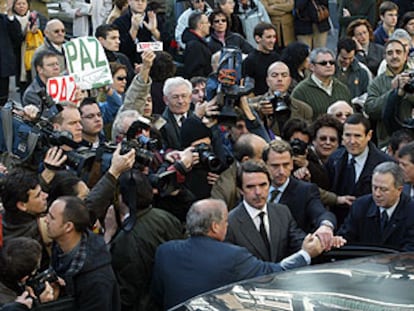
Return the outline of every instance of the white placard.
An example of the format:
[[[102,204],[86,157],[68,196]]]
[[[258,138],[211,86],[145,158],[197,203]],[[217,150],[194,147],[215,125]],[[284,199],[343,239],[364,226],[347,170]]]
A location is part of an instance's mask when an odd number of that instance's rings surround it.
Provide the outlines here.
[[[158,51],[162,51],[163,49],[163,42],[159,41],[154,41],[156,42],[138,42],[137,45],[137,52],[141,53],[142,52],[146,50]]]
[[[65,57],[69,73],[74,75],[76,84],[79,88],[83,90],[87,89],[98,88],[112,83],[112,75],[110,70],[109,63],[107,59],[103,48],[99,42],[95,37],[79,37],[64,44]]]
[[[49,95],[56,103],[64,101],[68,101],[75,102],[76,86],[75,79],[73,75],[64,76],[56,77],[48,79],[47,84],[47,91]]]

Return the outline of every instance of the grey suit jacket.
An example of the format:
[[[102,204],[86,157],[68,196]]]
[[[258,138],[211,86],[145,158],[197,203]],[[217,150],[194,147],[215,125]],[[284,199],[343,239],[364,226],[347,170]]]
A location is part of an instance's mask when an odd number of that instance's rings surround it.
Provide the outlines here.
[[[268,213],[270,232],[270,258],[264,242],[259,232],[256,228],[243,203],[241,203],[230,212],[228,222],[229,223],[226,237],[226,241],[246,248],[255,256],[265,261],[277,262],[300,249],[304,238],[305,234],[298,226],[287,206],[280,204],[268,203]]]

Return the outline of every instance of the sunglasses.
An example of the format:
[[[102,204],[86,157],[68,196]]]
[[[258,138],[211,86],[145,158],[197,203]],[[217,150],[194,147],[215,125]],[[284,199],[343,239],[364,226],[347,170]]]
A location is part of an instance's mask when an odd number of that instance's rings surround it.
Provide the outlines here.
[[[335,112],[335,116],[338,118],[342,118],[341,117],[345,116],[346,118],[352,114],[348,112],[345,113],[341,112],[337,112],[336,114]]]
[[[220,23],[225,23],[228,21],[225,19],[217,19],[219,20],[215,20],[212,22],[216,24],[222,22]]]
[[[122,81],[127,80],[127,77],[125,76],[119,76],[115,78],[117,79],[115,80]]]
[[[326,61],[316,62],[314,63],[322,66],[325,66],[329,64],[331,65],[335,65],[335,61],[333,60],[329,61]]]
[[[321,136],[320,135],[319,140],[323,141],[327,141],[328,140],[334,143],[337,142],[338,138],[337,140],[337,137],[332,136],[328,136],[322,135],[324,136]]]
[[[204,0],[193,0],[194,3],[199,3],[204,2]]]

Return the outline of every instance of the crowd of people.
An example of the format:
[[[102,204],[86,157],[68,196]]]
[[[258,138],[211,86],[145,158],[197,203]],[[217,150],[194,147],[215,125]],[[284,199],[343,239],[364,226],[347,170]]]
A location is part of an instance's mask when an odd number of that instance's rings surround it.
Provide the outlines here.
[[[75,100],[54,102],[47,92],[47,80],[68,74],[64,45],[68,39],[63,21],[46,18],[31,10],[29,0],[9,0],[0,18],[0,35],[3,47],[0,56],[1,151],[0,166],[1,221],[0,240],[0,310],[35,310],[43,305],[70,310],[165,310],[203,292],[240,280],[308,265],[324,252],[349,244],[373,245],[403,251],[414,251],[414,5],[407,1],[341,0],[336,15],[329,14],[328,0],[190,0],[181,13],[173,0],[61,1],[61,8],[73,21],[73,37],[96,36],[110,65],[112,83],[98,89],[76,88]],[[332,21],[338,21],[339,35],[335,51],[326,47]],[[28,37],[41,32],[44,40],[27,61]],[[137,50],[139,43],[163,41],[163,51]],[[10,102],[9,85],[11,76],[15,76],[21,100]]]

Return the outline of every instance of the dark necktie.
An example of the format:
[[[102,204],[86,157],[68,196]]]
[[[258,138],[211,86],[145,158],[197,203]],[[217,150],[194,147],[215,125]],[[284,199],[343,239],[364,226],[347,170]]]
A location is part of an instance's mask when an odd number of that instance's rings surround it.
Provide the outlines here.
[[[265,214],[266,213],[262,212],[259,214],[260,220],[260,225],[259,230],[260,228],[260,234],[266,246],[269,255],[270,257],[270,245],[268,237],[264,223],[264,218]]]
[[[182,127],[182,126],[186,119],[186,118],[184,115],[180,117],[180,125],[181,123],[180,127]]]
[[[355,193],[354,192],[355,186],[356,173],[355,175],[355,160],[353,156],[348,162],[346,166],[345,172],[344,172],[342,180],[343,180],[343,193],[339,193],[342,194],[346,194],[346,195]]]
[[[382,214],[381,212],[381,232],[385,232],[384,231],[388,223],[389,217],[386,210],[383,210]]]
[[[277,197],[280,192],[280,190],[276,189],[275,189],[271,191],[271,194],[269,202],[273,203]]]

